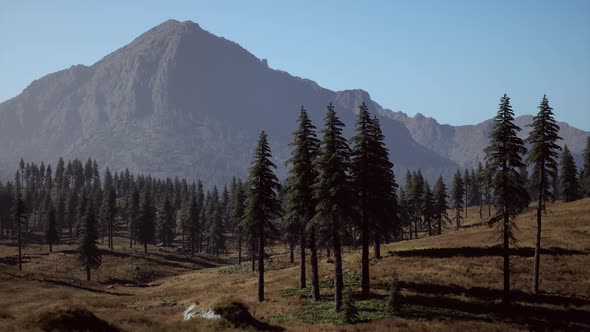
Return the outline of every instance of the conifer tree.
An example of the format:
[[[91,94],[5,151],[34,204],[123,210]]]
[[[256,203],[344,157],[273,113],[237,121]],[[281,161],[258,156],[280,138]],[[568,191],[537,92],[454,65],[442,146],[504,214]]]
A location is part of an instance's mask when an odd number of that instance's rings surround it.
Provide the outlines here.
[[[514,123],[514,114],[510,105],[510,98],[505,95],[501,99],[498,112],[494,120],[494,127],[491,133],[489,146],[485,149],[486,157],[490,164],[490,168],[493,172],[494,190],[494,205],[496,209],[496,216],[490,219],[490,224],[498,225],[497,229],[503,245],[503,262],[504,284],[502,301],[507,307],[510,303],[510,287],[509,250],[510,242],[515,242],[514,231],[515,227],[514,220],[524,207],[524,202],[529,200],[528,193],[518,171],[526,166],[522,161],[522,157],[526,152],[523,142],[516,134],[521,130]]]
[[[212,217],[207,234],[209,247],[209,252],[212,254],[219,255],[219,253],[226,250],[224,231],[224,225],[223,218],[225,207],[222,200],[215,207],[215,211]]]
[[[137,186],[133,186],[133,188],[129,191],[129,195],[127,199],[127,208],[129,243],[129,247],[132,248],[133,246],[133,242],[137,236],[138,226],[140,222],[139,218],[140,214],[140,208],[139,204],[140,196]]]
[[[432,222],[435,214],[434,207],[434,197],[429,185],[427,181],[424,179],[423,194],[423,200],[422,204],[423,208],[423,214],[424,222],[428,229],[429,236],[433,236],[432,229]]]
[[[405,194],[409,194],[409,198],[411,201],[411,205],[413,213],[414,229],[414,235],[417,240],[418,236],[418,233],[423,212],[423,200],[424,180],[420,169],[419,169],[413,173],[412,178],[411,187],[411,191]]]
[[[462,218],[461,213],[463,210],[463,206],[465,194],[464,182],[458,169],[453,179],[450,197],[451,198],[452,208],[455,209],[456,215],[455,213],[456,228],[457,230],[461,227],[460,224]]]
[[[68,228],[70,236],[74,236],[73,229],[76,223],[77,217],[78,197],[78,193],[74,189],[70,189],[67,193],[67,197],[65,211],[65,223]]]
[[[464,195],[464,219],[467,219],[468,207],[470,204],[470,198],[472,182],[471,179],[468,169],[466,168],[464,171],[463,181]]]
[[[316,227],[308,223],[314,215],[316,202],[313,195],[314,191],[313,185],[317,177],[317,172],[314,167],[314,163],[319,154],[319,141],[316,135],[316,128],[309,118],[306,110],[302,106],[298,120],[299,125],[297,131],[293,132],[294,139],[290,146],[292,146],[291,158],[288,162],[291,166],[287,183],[287,188],[285,208],[285,219],[296,225],[299,237],[300,251],[300,280],[299,285],[302,289],[306,287],[306,265],[305,250],[308,242],[310,249],[310,258],[312,273],[312,297],[314,301],[319,301],[319,288],[318,265],[316,237]],[[306,239],[309,232],[309,241]]]
[[[576,200],[579,198],[579,188],[577,175],[577,171],[574,159],[570,152],[569,148],[565,145],[562,153],[560,162],[559,183],[559,190],[561,199],[565,202],[568,202]]]
[[[78,223],[78,231],[77,231],[79,242],[79,260],[82,266],[85,268],[87,281],[91,281],[91,270],[100,268],[102,259],[98,245],[97,221],[95,217],[93,204],[91,200],[88,199],[88,193],[84,192],[81,196],[80,202],[84,202],[82,206],[85,206],[81,219]]]
[[[115,189],[112,183],[112,176],[108,168],[107,168],[105,172],[104,187],[101,207],[100,210],[100,219],[101,223],[106,230],[107,235],[108,239],[108,248],[113,249],[113,232],[114,222],[116,210],[116,198]]]
[[[553,112],[545,95],[539,107],[539,111],[537,115],[533,117],[532,129],[526,141],[532,145],[527,160],[529,164],[533,165],[533,179],[538,180],[533,185],[537,194],[537,226],[534,263],[533,276],[533,293],[539,293],[539,287],[540,262],[542,214],[545,210],[545,204],[552,197],[550,179],[556,177],[558,152],[561,148],[555,143],[562,138],[558,136],[559,132],[559,127],[555,121]]]
[[[580,190],[583,197],[590,197],[590,136],[586,139],[586,143],[583,154],[583,165],[582,169],[580,173]]]
[[[174,240],[176,231],[175,224],[175,213],[168,194],[164,194],[164,198],[161,202],[161,204],[158,215],[157,232],[158,236],[158,241],[162,242],[166,247],[171,246]]]
[[[57,229],[56,220],[56,211],[54,205],[49,196],[49,194],[47,194],[46,198],[44,216],[43,220],[44,224],[44,236],[46,241],[49,246],[49,251],[51,254],[52,250],[53,244],[59,240],[59,234]]]
[[[348,172],[350,149],[342,134],[343,123],[338,118],[334,110],[334,106],[330,103],[324,121],[323,137],[321,143],[320,157],[316,161],[316,168],[318,172],[318,177],[315,185],[316,213],[312,221],[318,228],[318,232],[326,242],[333,246],[334,258],[335,308],[338,312],[342,306],[343,277],[342,266],[342,254],[341,250],[342,240],[345,236],[344,232],[348,223],[354,218],[355,214],[353,200],[353,191]]]
[[[140,243],[144,246],[144,253],[147,253],[147,245],[153,243],[154,239],[155,229],[155,212],[153,206],[151,192],[149,185],[146,185],[141,196],[141,201],[140,201],[138,217],[137,234],[137,238]]]
[[[434,204],[433,209],[434,213],[434,217],[436,221],[437,225],[437,233],[438,235],[442,234],[443,223],[447,222],[449,219],[447,212],[449,208],[447,201],[448,196],[446,191],[447,191],[445,183],[444,183],[441,175],[439,177],[433,188]]]
[[[198,238],[201,232],[202,220],[197,202],[197,198],[196,193],[190,193],[189,199],[187,203],[186,222],[186,226],[188,231],[188,235],[190,243],[191,252],[191,256],[194,255],[195,251],[200,252],[200,243]]]
[[[23,240],[22,231],[22,227],[26,221],[27,215],[27,207],[24,202],[20,190],[20,186],[16,186],[15,195],[14,199],[12,203],[11,211],[11,215],[13,222],[17,227],[18,256],[18,267],[19,271],[22,271],[22,250]],[[22,158],[21,161],[22,164]]]
[[[380,247],[382,240],[399,239],[402,232],[399,217],[399,210],[397,198],[397,185],[393,169],[394,166],[390,159],[389,151],[385,144],[385,138],[382,133],[380,123],[376,116],[371,121],[369,129],[370,139],[369,149],[372,153],[371,164],[372,194],[370,198],[370,212],[372,220],[372,234],[374,246],[374,257],[380,260],[381,256]]]
[[[245,201],[245,195],[244,186],[241,180],[239,179],[236,184],[235,189],[231,192],[230,207],[230,218],[231,224],[236,234],[237,239],[238,259],[238,264],[241,264],[242,260],[242,228],[241,223],[244,217]]]
[[[364,102],[360,105],[356,125],[356,134],[351,140],[353,145],[350,157],[351,159],[351,178],[353,185],[357,192],[360,214],[360,219],[358,223],[358,228],[360,229],[361,245],[362,249],[361,254],[361,295],[366,298],[369,294],[369,240],[370,242],[369,230],[371,226],[372,219],[369,215],[370,207],[370,200],[374,190],[375,185],[371,165],[374,160],[374,151],[371,151],[370,135],[371,119],[368,109]]]
[[[247,230],[251,240],[258,240],[258,299],[260,302],[264,301],[264,248],[268,237],[278,233],[277,229],[272,220],[281,214],[281,204],[277,196],[280,186],[277,178],[273,171],[276,167],[271,160],[272,156],[266,133],[264,131],[260,134],[258,142],[249,171],[249,175],[245,214],[244,226]]]

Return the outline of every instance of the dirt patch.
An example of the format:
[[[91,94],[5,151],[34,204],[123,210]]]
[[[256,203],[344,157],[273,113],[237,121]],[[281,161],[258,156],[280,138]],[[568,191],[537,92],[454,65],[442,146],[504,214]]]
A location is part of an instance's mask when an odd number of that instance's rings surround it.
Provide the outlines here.
[[[59,308],[40,314],[34,323],[37,327],[45,331],[93,331],[116,332],[120,330],[107,322],[99,318],[89,311],[81,308]]]
[[[252,328],[258,331],[283,331],[283,327],[274,326],[258,320],[250,314],[246,305],[239,300],[231,299],[223,299],[213,307],[215,313],[221,316],[236,328],[246,328],[244,329]]]

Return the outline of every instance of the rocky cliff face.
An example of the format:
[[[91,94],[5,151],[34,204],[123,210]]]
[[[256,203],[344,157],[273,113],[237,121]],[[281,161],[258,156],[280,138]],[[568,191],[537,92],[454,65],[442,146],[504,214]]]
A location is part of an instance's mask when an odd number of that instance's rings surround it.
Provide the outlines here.
[[[462,167],[476,167],[478,162],[483,160],[485,156],[483,150],[488,144],[488,136],[493,127],[493,120],[488,120],[475,125],[453,126],[440,124],[434,119],[418,114],[412,118],[401,112],[383,112],[390,118],[402,122],[417,142],[433,151],[437,151],[440,155],[452,160]],[[578,166],[581,166],[581,157],[586,141],[590,133],[571,126],[564,122],[558,122],[560,129],[560,136],[564,139],[557,142],[561,146],[567,144],[577,160]],[[533,116],[529,115],[524,115],[515,118],[515,123],[522,129],[519,136],[525,140],[531,129],[528,125],[532,124]]]
[[[224,184],[234,175],[245,176],[253,148],[260,130],[268,132],[276,164],[281,165],[289,157],[291,133],[296,127],[296,119],[301,105],[305,106],[316,126],[321,127],[326,105],[333,101],[339,114],[347,126],[346,134],[350,135],[354,126],[355,110],[362,101],[369,104],[371,111],[382,117],[383,130],[394,161],[398,170],[420,167],[427,173],[436,174],[442,170],[457,167],[450,159],[416,142],[404,124],[396,119],[383,117],[387,113],[362,90],[335,92],[321,87],[312,81],[292,76],[285,72],[271,69],[262,61],[235,43],[207,32],[194,23],[169,20],[141,35],[131,43],[110,54],[91,66],[75,66],[46,76],[33,82],[18,96],[0,104],[0,165],[4,172],[0,176],[11,177],[19,159],[55,161],[60,156],[67,158],[96,158],[101,165],[118,171],[128,167],[131,171],[150,173],[159,177],[179,175],[192,179],[200,178],[207,184]]]

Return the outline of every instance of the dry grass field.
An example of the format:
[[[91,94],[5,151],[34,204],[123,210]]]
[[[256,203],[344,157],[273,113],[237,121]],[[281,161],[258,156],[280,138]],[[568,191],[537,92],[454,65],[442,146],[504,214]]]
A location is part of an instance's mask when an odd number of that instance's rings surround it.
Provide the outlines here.
[[[308,289],[298,290],[298,263],[289,263],[287,249],[282,247],[270,248],[266,277],[266,302],[256,302],[257,277],[247,264],[238,269],[234,255],[218,257],[206,255],[189,256],[179,249],[151,247],[146,255],[140,247],[129,249],[125,237],[117,238],[114,252],[104,251],[102,269],[93,273],[93,281],[80,280],[85,273],[77,267],[75,244],[56,245],[53,253],[48,254],[46,246],[32,245],[26,249],[23,270],[20,274],[15,265],[16,248],[8,242],[0,243],[0,331],[40,330],[45,316],[57,314],[60,309],[85,308],[117,329],[128,331],[183,331],[225,329],[229,326],[221,322],[198,319],[182,322],[182,312],[193,302],[201,308],[211,308],[222,299],[235,298],[244,302],[254,317],[279,329],[296,330],[353,330],[358,331],[391,330],[443,331],[488,330],[527,330],[542,327],[557,329],[590,330],[590,280],[588,276],[590,261],[590,198],[571,203],[558,203],[551,205],[544,221],[541,284],[542,295],[533,296],[531,292],[535,222],[533,210],[524,214],[518,220],[518,246],[512,250],[511,273],[514,304],[510,313],[503,312],[500,303],[502,274],[500,252],[491,229],[479,220],[478,208],[470,208],[464,228],[456,232],[450,225],[443,235],[385,245],[382,249],[383,259],[372,261],[370,268],[372,295],[369,299],[356,300],[361,322],[353,325],[342,324],[338,315],[333,312],[331,280],[333,266],[323,254],[320,264],[320,272],[323,300],[318,303],[311,302]],[[344,255],[345,283],[354,288],[360,285],[360,250],[350,250]],[[403,307],[395,317],[386,309],[386,300],[394,271],[399,274]]]

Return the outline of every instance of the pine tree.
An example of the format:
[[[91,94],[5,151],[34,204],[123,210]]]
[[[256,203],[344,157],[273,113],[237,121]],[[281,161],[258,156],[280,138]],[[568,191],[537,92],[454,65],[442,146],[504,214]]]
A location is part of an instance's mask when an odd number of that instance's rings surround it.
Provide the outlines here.
[[[217,255],[222,251],[226,251],[223,216],[225,208],[221,200],[217,205],[216,203],[215,211],[212,217],[207,234],[208,241],[209,245],[209,253]]]
[[[108,243],[108,247],[113,250],[113,232],[114,222],[116,210],[116,198],[115,189],[112,184],[112,176],[108,168],[107,168],[105,172],[104,188],[103,193],[102,202],[100,210],[100,222],[107,231]]]
[[[86,277],[89,282],[91,279],[91,270],[100,268],[102,259],[100,251],[98,248],[98,242],[97,221],[95,217],[93,204],[91,200],[88,199],[88,193],[84,192],[81,196],[80,202],[84,202],[83,205],[87,207],[83,209],[83,214],[78,223],[79,224],[77,234],[78,232],[79,246],[79,261],[86,271]]]
[[[267,238],[273,234],[278,233],[272,220],[281,214],[281,203],[278,199],[277,194],[280,187],[278,180],[273,171],[276,167],[271,160],[272,156],[266,133],[263,131],[260,135],[249,172],[248,189],[247,194],[244,225],[250,235],[251,240],[258,240],[258,299],[261,303],[264,299],[264,249]]]
[[[411,190],[406,194],[409,194],[409,198],[411,201],[411,206],[413,211],[414,231],[414,235],[417,240],[418,236],[418,233],[423,212],[423,198],[424,180],[420,168],[412,174]]]
[[[470,200],[472,181],[468,170],[467,167],[464,171],[463,182],[464,192],[465,190],[464,197],[464,219],[467,219],[468,206],[470,205]]]
[[[463,210],[463,206],[465,194],[464,182],[458,169],[453,179],[450,197],[451,198],[452,208],[455,209],[456,214],[455,217],[457,231],[461,227],[460,224],[462,218],[461,213]]]
[[[583,165],[582,169],[580,173],[580,184],[579,182],[581,194],[585,197],[590,197],[590,136],[586,139],[586,143],[583,154]]]
[[[498,112],[494,120],[494,127],[491,133],[489,146],[485,150],[487,159],[493,172],[494,190],[494,205],[496,209],[496,216],[490,220],[490,224],[496,224],[499,235],[502,239],[503,249],[504,288],[502,301],[507,307],[510,303],[510,287],[509,250],[510,242],[515,242],[514,231],[515,227],[514,220],[524,207],[524,202],[529,200],[528,194],[518,170],[526,166],[522,161],[522,157],[526,152],[523,142],[516,134],[521,130],[514,123],[514,114],[510,105],[510,98],[505,95],[501,99]]]
[[[440,176],[434,186],[433,192],[434,200],[434,205],[433,209],[434,211],[434,217],[436,221],[437,225],[437,231],[438,235],[442,234],[443,223],[449,221],[449,218],[447,212],[449,208],[447,201],[448,196],[446,191],[447,191],[445,183],[443,181],[442,176]]]
[[[425,179],[423,189],[423,202],[422,200],[423,214],[424,222],[428,229],[429,236],[432,236],[432,222],[435,214],[434,207],[434,197],[429,185]]]
[[[539,286],[540,262],[542,214],[545,210],[545,204],[552,196],[549,179],[556,177],[558,152],[561,148],[555,142],[562,138],[558,136],[559,132],[559,127],[555,121],[552,109],[549,105],[547,98],[544,96],[539,107],[539,112],[533,119],[532,128],[526,141],[531,144],[531,148],[527,160],[529,164],[533,165],[533,179],[538,180],[533,185],[537,194],[537,226],[534,263],[533,276],[533,293],[539,293]]]
[[[360,105],[356,125],[356,134],[351,140],[353,145],[350,157],[351,159],[351,178],[353,185],[357,192],[360,214],[361,214],[358,226],[360,230],[361,242],[362,249],[361,254],[361,286],[362,296],[366,298],[369,294],[369,242],[370,240],[369,231],[372,221],[369,215],[370,207],[370,200],[373,193],[374,180],[372,179],[371,164],[374,159],[373,152],[370,145],[371,136],[370,135],[371,118],[367,107],[364,102]]]
[[[334,106],[330,103],[324,121],[323,138],[321,142],[320,156],[316,161],[316,168],[319,173],[316,181],[314,198],[317,200],[316,213],[312,221],[318,228],[318,232],[325,242],[333,245],[334,258],[335,308],[338,312],[342,306],[343,277],[342,266],[342,255],[341,248],[347,224],[353,219],[355,214],[353,200],[353,191],[348,172],[350,149],[342,134],[343,123],[339,120],[334,110]]]
[[[132,248],[133,246],[133,240],[136,238],[138,230],[140,211],[139,200],[140,202],[140,195],[137,186],[133,186],[133,188],[129,191],[129,195],[127,198],[127,217],[129,240],[129,247]]]
[[[12,221],[17,227],[18,256],[18,267],[19,271],[22,271],[22,247],[23,243],[22,230],[22,226],[25,224],[27,216],[27,207],[24,202],[20,190],[20,186],[16,186],[15,195],[12,203],[11,212]],[[22,164],[22,158],[21,161]]]
[[[199,238],[200,232],[201,234],[202,219],[200,215],[199,206],[198,206],[196,193],[191,193],[188,200],[187,204],[186,220],[185,220],[189,238],[191,251],[191,256],[194,255],[195,251],[200,251]]]
[[[147,253],[147,245],[153,243],[154,239],[155,229],[155,212],[153,207],[152,200],[151,191],[149,185],[146,185],[141,196],[141,201],[140,201],[138,217],[137,234],[137,238],[140,243],[144,246],[144,253]]]
[[[163,243],[165,247],[171,246],[174,240],[176,232],[175,223],[175,212],[172,205],[168,194],[164,194],[164,199],[162,200],[158,215],[157,232],[158,241]]]
[[[74,189],[70,189],[67,193],[67,197],[65,211],[65,223],[68,228],[70,236],[74,236],[73,229],[76,223],[77,217],[78,197],[78,193]]]
[[[43,221],[44,223],[44,236],[46,241],[49,246],[49,252],[52,253],[52,247],[59,239],[59,234],[57,230],[56,219],[56,211],[54,205],[47,193],[46,199],[44,215]]]
[[[245,203],[245,195],[244,186],[241,180],[238,180],[236,184],[235,189],[231,192],[230,201],[230,218],[231,224],[236,234],[237,239],[238,259],[238,264],[241,264],[242,260],[242,228],[241,223],[244,217]]]
[[[318,174],[313,165],[319,154],[319,141],[316,135],[316,128],[309,118],[306,110],[302,106],[298,120],[299,128],[293,133],[294,141],[289,145],[293,147],[291,158],[288,162],[291,166],[288,179],[285,208],[285,219],[295,225],[298,231],[300,247],[300,288],[306,288],[306,267],[305,250],[308,241],[310,247],[312,276],[312,297],[314,301],[319,301],[319,284],[316,233],[316,227],[308,223],[314,215],[316,202],[313,196],[314,191],[313,186]],[[309,232],[309,241],[306,239]]]
[[[573,158],[567,145],[565,145],[561,156],[559,178],[559,185],[560,197],[564,202],[568,202],[576,200],[579,198],[579,188],[577,176],[577,171],[574,159]]]
[[[371,164],[372,194],[370,198],[370,212],[372,220],[372,234],[374,246],[374,257],[380,260],[381,256],[380,244],[384,240],[399,239],[402,233],[399,216],[399,210],[397,198],[397,185],[393,169],[394,166],[390,159],[389,151],[385,144],[385,138],[382,133],[380,123],[376,116],[371,121],[369,129],[370,141],[369,147],[372,152]]]

